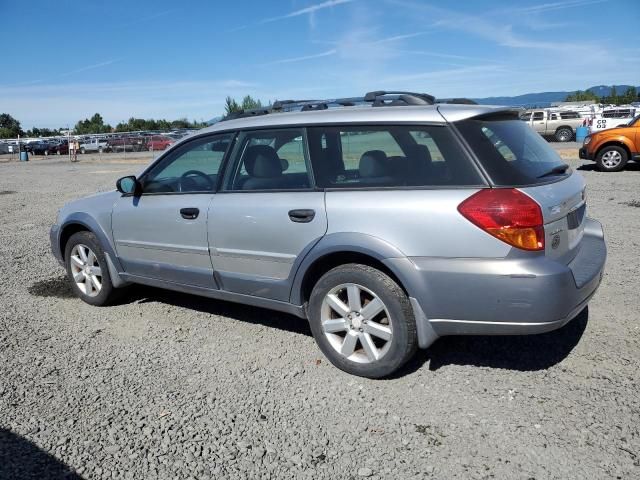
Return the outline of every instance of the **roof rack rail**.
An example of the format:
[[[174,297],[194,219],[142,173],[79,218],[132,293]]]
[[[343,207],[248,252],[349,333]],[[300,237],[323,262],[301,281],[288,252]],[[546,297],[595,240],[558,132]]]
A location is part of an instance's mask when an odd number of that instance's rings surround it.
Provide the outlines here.
[[[477,105],[479,104],[475,101],[471,99],[465,98],[452,98],[450,99],[437,99],[435,103],[454,104]]]
[[[282,100],[276,101],[269,106],[251,110],[246,110],[230,113],[219,121],[223,121],[282,112],[327,110],[330,106],[343,107],[348,107],[363,106],[369,104],[374,107],[389,106],[432,105],[435,103],[435,97],[425,93],[419,93],[399,91],[373,91],[368,93],[363,97],[354,97],[320,100]]]
[[[435,102],[435,97],[425,93],[421,93],[402,91],[373,91],[365,94],[364,99],[365,102],[372,102],[376,106],[388,105],[392,106],[401,105],[433,105]],[[393,99],[385,99],[383,98],[390,95],[397,96]]]
[[[320,100],[289,100],[275,101],[271,107],[275,111],[291,111],[299,108],[303,111],[316,110],[322,110],[327,109],[330,105],[341,106],[354,106],[358,104],[365,104],[363,97],[351,97],[349,98],[343,98]]]
[[[235,112],[230,113],[221,119],[220,121],[224,121],[237,119],[256,116],[265,115],[272,113],[271,109],[267,108],[261,108],[246,110],[242,110]]]

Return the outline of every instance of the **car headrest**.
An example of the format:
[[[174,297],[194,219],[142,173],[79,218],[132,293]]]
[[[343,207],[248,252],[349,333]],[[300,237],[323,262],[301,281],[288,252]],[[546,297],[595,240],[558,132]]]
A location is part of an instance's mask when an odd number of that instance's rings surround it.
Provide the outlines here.
[[[425,164],[431,164],[432,160],[430,152],[426,145],[417,144],[413,148],[411,153],[417,161],[422,162]]]
[[[372,150],[364,153],[361,157],[359,164],[359,173],[361,178],[382,177],[388,176],[390,168],[387,156],[382,150]]]
[[[253,177],[260,178],[273,178],[282,175],[282,165],[277,153],[273,147],[266,145],[256,145],[247,148],[245,155],[244,164],[248,174]]]

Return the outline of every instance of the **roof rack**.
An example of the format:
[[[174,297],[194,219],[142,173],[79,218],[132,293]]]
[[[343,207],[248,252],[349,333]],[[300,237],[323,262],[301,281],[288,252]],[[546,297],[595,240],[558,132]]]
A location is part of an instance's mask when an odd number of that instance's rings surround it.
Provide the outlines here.
[[[399,91],[373,91],[365,94],[365,97],[354,97],[320,100],[284,100],[276,101],[270,106],[249,110],[244,110],[232,113],[220,120],[221,121],[264,115],[273,113],[299,111],[312,111],[325,110],[331,107],[350,107],[370,105],[374,107],[393,106],[428,105],[433,105],[436,101],[434,96],[424,93],[419,93]]]
[[[471,99],[465,98],[452,98],[450,99],[438,99],[435,103],[454,104],[476,105],[478,105],[479,104],[475,101]]]
[[[373,106],[385,106],[414,105],[433,105],[435,102],[435,97],[425,93],[420,93],[401,91],[373,91],[367,93],[364,98],[364,102],[373,102]],[[385,99],[385,97],[394,96],[395,98]]]

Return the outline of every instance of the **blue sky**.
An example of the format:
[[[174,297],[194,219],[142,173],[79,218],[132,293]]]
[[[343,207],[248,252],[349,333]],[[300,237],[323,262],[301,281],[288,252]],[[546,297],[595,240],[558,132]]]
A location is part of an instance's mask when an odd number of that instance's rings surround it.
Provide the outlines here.
[[[10,113],[26,126],[61,127],[99,112],[112,124],[135,117],[209,119],[222,113],[224,97],[250,94],[261,99],[324,98],[360,95],[377,88],[422,91],[441,97],[480,97],[583,88],[598,84],[640,84],[640,0],[452,1],[386,0],[181,1],[38,1],[0,0],[0,16],[3,20],[3,67],[0,77],[0,112]]]

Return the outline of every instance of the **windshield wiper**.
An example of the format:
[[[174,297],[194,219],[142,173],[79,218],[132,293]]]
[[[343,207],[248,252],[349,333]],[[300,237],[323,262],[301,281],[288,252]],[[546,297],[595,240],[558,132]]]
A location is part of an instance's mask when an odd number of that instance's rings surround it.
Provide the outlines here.
[[[568,164],[563,163],[554,167],[550,170],[538,176],[537,178],[541,178],[554,175],[562,174],[566,172],[569,168]]]

